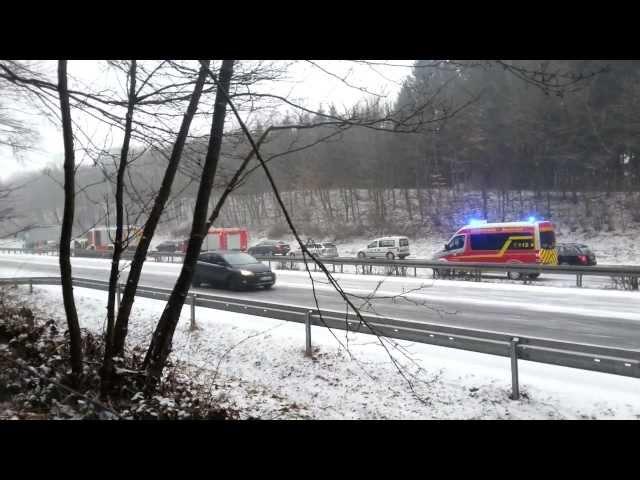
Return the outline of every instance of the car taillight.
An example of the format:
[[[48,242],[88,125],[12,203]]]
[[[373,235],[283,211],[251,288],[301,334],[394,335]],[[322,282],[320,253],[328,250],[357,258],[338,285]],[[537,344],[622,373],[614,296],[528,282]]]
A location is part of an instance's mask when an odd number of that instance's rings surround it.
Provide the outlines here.
[[[579,255],[578,257],[581,262],[585,264],[587,263],[587,256],[585,255]]]

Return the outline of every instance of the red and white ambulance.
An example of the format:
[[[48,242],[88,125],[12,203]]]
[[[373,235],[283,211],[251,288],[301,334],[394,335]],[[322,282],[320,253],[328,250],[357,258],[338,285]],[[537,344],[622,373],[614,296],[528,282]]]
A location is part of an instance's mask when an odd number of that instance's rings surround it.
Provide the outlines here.
[[[531,219],[522,222],[488,223],[481,221],[475,221],[459,229],[445,245],[443,250],[435,254],[434,259],[446,262],[514,263],[521,264],[542,264],[557,265],[558,261],[555,238],[554,225],[549,221]],[[535,278],[540,274],[530,274],[529,276]],[[513,276],[520,277],[514,272]]]

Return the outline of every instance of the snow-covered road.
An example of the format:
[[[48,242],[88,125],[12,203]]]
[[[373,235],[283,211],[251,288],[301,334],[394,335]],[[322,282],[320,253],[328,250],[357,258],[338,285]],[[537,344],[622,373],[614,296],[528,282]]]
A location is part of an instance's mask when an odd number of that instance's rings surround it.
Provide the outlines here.
[[[343,289],[351,295],[357,305],[368,303],[364,308],[373,310],[382,315],[503,332],[523,336],[531,336],[627,348],[640,348],[640,293],[634,292],[524,285],[508,283],[480,283],[460,281],[419,279],[408,277],[383,277],[346,274],[334,274]],[[276,286],[271,291],[223,292],[228,296],[258,299],[267,302],[314,306],[310,280],[307,272],[279,271]],[[22,255],[0,255],[0,277],[58,275],[58,257]],[[146,262],[141,283],[145,285],[168,288],[172,287],[180,269],[178,264]],[[72,258],[74,276],[107,280],[111,262],[103,259]],[[321,273],[314,273],[316,292],[322,309],[344,310],[345,302],[333,289]],[[364,298],[370,296],[376,288],[375,299],[366,303]],[[388,298],[403,294],[401,298]]]

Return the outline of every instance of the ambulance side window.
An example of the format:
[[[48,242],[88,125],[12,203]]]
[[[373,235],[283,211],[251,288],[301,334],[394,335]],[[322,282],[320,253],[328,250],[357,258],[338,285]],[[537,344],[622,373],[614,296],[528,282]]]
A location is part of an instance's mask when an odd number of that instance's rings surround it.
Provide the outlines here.
[[[453,250],[462,249],[464,246],[464,235],[459,235],[457,236],[456,236],[451,240],[447,246],[447,250]]]

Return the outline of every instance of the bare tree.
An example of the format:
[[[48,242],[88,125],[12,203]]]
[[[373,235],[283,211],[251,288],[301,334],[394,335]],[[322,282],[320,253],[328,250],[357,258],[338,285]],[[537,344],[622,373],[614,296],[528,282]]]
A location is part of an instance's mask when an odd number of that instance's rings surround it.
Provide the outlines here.
[[[186,112],[183,117],[179,132],[176,138],[162,182],[161,187],[155,199],[154,204],[143,230],[142,237],[136,249],[125,287],[115,326],[115,332],[112,351],[117,355],[122,355],[128,330],[128,323],[142,269],[149,247],[165,205],[170,195],[173,182],[180,162],[191,123],[195,115],[203,90],[208,70],[203,65],[200,69]]]
[[[115,199],[116,205],[116,230],[114,242],[114,249],[109,280],[107,311],[107,327],[105,337],[105,351],[101,390],[103,396],[108,392],[110,377],[112,370],[113,338],[115,319],[115,302],[119,273],[119,265],[123,248],[124,203],[123,198],[125,175],[127,168],[134,110],[136,99],[136,72],[137,64],[136,60],[132,60],[128,74],[129,89],[125,128],[117,175]]]
[[[65,195],[64,209],[60,240],[59,255],[63,299],[70,339],[71,364],[74,384],[79,383],[82,372],[82,359],[81,334],[73,292],[72,273],[70,258],[70,248],[74,216],[75,186],[74,178],[75,172],[75,158],[72,125],[67,84],[67,60],[59,60],[58,65],[58,88],[60,100],[60,107],[65,155],[64,162],[65,181],[64,185]]]
[[[207,233],[206,224],[208,207],[219,158],[222,141],[228,95],[234,64],[234,60],[224,60],[220,68],[209,143],[194,211],[194,218],[183,265],[180,274],[155,330],[144,362],[147,372],[147,387],[152,390],[160,379],[167,358],[171,350],[171,344],[174,332],[180,316],[181,310],[192,282],[194,270],[204,237]],[[200,66],[205,73],[209,74],[209,65],[207,61]]]

